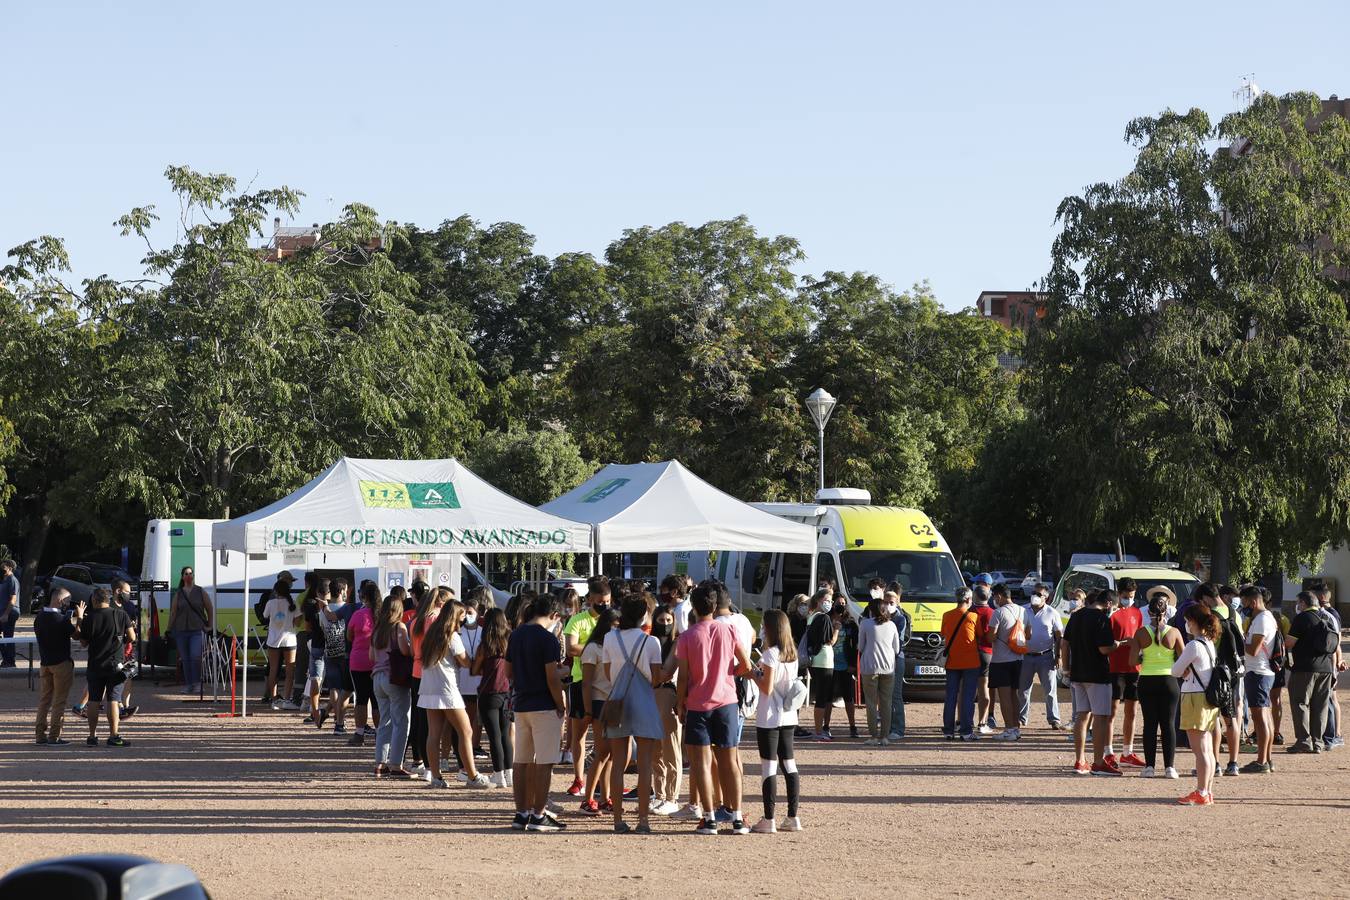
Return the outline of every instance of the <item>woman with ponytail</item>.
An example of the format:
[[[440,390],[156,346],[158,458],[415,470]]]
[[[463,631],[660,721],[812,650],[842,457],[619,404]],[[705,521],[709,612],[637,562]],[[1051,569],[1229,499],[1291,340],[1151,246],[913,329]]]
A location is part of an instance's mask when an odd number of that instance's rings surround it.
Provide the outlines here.
[[[1169,608],[1175,606],[1175,595],[1166,586],[1157,586],[1148,591],[1147,618],[1132,638],[1141,668],[1138,686],[1139,701],[1143,712],[1143,746],[1146,765],[1141,774],[1143,778],[1155,776],[1158,737],[1161,732],[1165,778],[1179,778],[1175,765],[1176,735],[1175,719],[1180,697],[1178,680],[1172,673],[1172,666],[1183,650],[1183,641],[1179,632],[1168,624]]]
[[[441,737],[447,727],[452,729],[464,767],[465,782],[468,787],[489,787],[489,778],[477,771],[470,746],[470,724],[457,681],[457,667],[468,667],[469,661],[459,632],[466,610],[458,603],[448,602],[443,605],[434,622],[427,626],[421,644],[422,681],[420,688],[419,705],[426,710],[428,723],[427,762],[433,788],[444,788],[448,786],[440,771]]]
[[[383,602],[376,617],[369,641],[369,656],[372,662],[373,693],[378,707],[379,716],[376,733],[376,777],[410,778],[411,774],[402,767],[408,739],[411,687],[391,682],[391,654],[411,655],[411,643],[407,628],[402,622],[403,606],[401,595],[390,595]]]
[[[1193,637],[1170,668],[1173,676],[1183,679],[1181,687],[1181,727],[1186,730],[1196,761],[1196,789],[1178,801],[1184,805],[1211,805],[1213,801],[1211,789],[1215,766],[1214,746],[1210,738],[1218,719],[1220,709],[1209,704],[1205,692],[1214,671],[1216,659],[1216,644],[1221,634],[1221,626],[1215,614],[1203,603],[1193,603],[1184,610],[1183,617],[1187,633]]]

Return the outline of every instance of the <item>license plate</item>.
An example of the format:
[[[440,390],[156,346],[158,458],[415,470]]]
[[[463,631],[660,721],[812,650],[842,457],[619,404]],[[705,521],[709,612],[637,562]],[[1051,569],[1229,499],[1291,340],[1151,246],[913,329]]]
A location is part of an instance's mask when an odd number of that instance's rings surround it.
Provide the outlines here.
[[[929,665],[919,665],[915,667],[915,673],[920,676],[929,675],[944,675],[946,670],[943,666]]]

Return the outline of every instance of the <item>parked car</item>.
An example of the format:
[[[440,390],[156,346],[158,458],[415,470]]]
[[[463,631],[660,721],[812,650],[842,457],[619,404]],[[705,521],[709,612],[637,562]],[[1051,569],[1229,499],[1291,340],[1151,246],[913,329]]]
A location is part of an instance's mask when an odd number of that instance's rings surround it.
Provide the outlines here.
[[[59,566],[49,580],[48,591],[60,587],[70,591],[72,603],[87,602],[95,590],[99,588],[110,589],[113,581],[118,580],[132,582],[131,577],[118,566],[109,564],[82,562]]]
[[[1065,617],[1068,613],[1067,593],[1077,588],[1090,592],[1103,589],[1115,589],[1119,579],[1128,576],[1137,582],[1137,602],[1142,606],[1149,590],[1160,585],[1168,587],[1175,595],[1179,604],[1189,598],[1199,580],[1192,574],[1181,569],[1178,563],[1162,562],[1136,562],[1113,562],[1073,565],[1064,572],[1054,591],[1052,605]]]
[[[34,581],[33,588],[29,603],[29,614],[36,615],[45,605],[49,590],[51,575],[36,575]]]

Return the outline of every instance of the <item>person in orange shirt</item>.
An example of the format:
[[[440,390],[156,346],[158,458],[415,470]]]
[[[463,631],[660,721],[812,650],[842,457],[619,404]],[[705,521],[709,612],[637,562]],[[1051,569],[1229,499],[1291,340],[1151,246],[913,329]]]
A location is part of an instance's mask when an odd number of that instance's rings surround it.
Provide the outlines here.
[[[946,690],[943,717],[943,735],[949,740],[955,740],[959,731],[960,739],[966,741],[979,740],[973,729],[976,691],[981,665],[977,641],[977,628],[978,616],[971,611],[972,596],[971,589],[962,587],[956,591],[956,608],[943,614],[941,630],[947,654],[946,667]]]

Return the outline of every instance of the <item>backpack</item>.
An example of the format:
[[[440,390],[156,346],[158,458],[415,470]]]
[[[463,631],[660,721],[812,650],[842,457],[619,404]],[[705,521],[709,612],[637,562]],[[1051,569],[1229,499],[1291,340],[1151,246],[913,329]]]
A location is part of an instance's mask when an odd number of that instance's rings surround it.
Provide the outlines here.
[[[1269,642],[1270,648],[1268,663],[1273,673],[1277,675],[1284,670],[1286,663],[1286,647],[1283,633],[1277,618],[1275,633]]]
[[[269,625],[269,621],[265,611],[267,605],[272,595],[272,590],[265,590],[260,593],[259,599],[253,604],[253,609],[258,625],[265,628]]]
[[[1026,613],[1018,607],[1018,618],[1011,627],[1005,642],[1011,652],[1021,655],[1026,654],[1028,648],[1026,630],[1024,621]]]
[[[342,659],[347,657],[348,651],[346,640],[346,627],[341,618],[334,622],[330,622],[323,618],[321,612],[321,619],[324,638],[324,655],[326,659]]]
[[[1212,645],[1203,641],[1207,653],[1213,652],[1213,667],[1209,678],[1204,687],[1204,694],[1207,704],[1222,711],[1231,708],[1233,699],[1232,683],[1234,678],[1231,668],[1219,660],[1217,652],[1213,650]]]
[[[1315,635],[1309,634],[1306,639],[1311,640],[1315,655],[1330,655],[1335,653],[1340,645],[1340,635],[1335,626],[1335,621],[1328,612],[1318,609],[1317,618],[1321,626],[1322,637],[1320,641],[1313,639]]]

